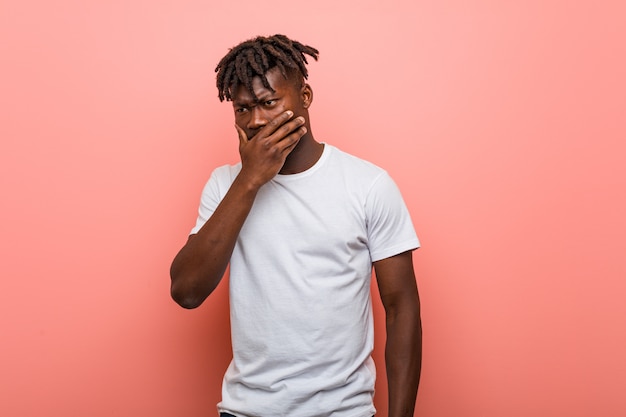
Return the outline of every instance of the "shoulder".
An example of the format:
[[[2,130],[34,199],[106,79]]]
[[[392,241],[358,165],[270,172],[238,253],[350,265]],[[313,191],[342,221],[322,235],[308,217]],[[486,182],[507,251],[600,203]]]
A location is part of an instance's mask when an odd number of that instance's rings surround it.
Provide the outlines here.
[[[223,165],[218,167],[213,170],[207,182],[207,185],[213,183],[230,186],[240,171],[241,169],[241,162],[233,165]]]
[[[214,169],[210,177],[215,177],[215,179],[222,181],[226,181],[232,183],[240,171],[241,169],[241,162],[233,165],[223,165]]]
[[[347,187],[361,195],[365,202],[366,206],[384,208],[390,205],[403,206],[404,202],[400,191],[394,180],[385,169],[371,162],[342,151],[335,147],[331,147],[333,163],[341,166]]]
[[[387,176],[387,171],[371,162],[346,152],[332,145],[325,145],[330,147],[330,159],[331,163],[345,172],[346,176],[357,179],[361,181],[372,183],[382,176]]]
[[[214,169],[206,182],[202,192],[203,196],[208,195],[216,195],[222,197],[228,190],[234,181],[241,169],[241,163],[231,165],[223,165]]]

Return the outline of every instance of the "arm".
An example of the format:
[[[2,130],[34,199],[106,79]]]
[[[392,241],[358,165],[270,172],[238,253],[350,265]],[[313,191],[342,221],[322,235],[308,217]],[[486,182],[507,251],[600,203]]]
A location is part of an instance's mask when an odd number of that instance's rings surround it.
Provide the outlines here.
[[[379,290],[386,314],[386,323],[387,337],[385,355],[388,382],[389,410],[388,417],[406,417],[413,416],[421,369],[422,335],[419,299],[412,261],[412,252],[409,251],[374,263]]]
[[[230,260],[239,233],[251,209],[257,193],[261,186],[271,180],[279,171],[283,165],[287,156],[306,132],[305,127],[300,127],[304,120],[300,118],[291,119],[294,113],[289,111],[281,114],[271,121],[249,141],[242,129],[236,126],[239,137],[239,147],[242,163],[242,168],[229,190],[214,212],[197,234],[190,236],[187,242],[173,260],[170,271],[171,279],[171,296],[178,304],[186,308],[196,308],[209,296],[219,283]]]

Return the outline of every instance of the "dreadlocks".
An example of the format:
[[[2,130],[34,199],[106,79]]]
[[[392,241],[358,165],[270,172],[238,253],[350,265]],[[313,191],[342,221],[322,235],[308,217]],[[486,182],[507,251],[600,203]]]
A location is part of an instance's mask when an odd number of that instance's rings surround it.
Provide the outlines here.
[[[259,76],[265,88],[274,91],[270,85],[265,75],[267,71],[275,67],[279,68],[284,77],[288,78],[288,72],[297,71],[306,79],[308,75],[306,54],[317,60],[319,53],[317,49],[292,40],[283,35],[278,34],[268,37],[260,36],[242,43],[230,49],[227,55],[222,58],[215,70],[217,74],[217,85],[220,101],[232,101],[232,95],[242,83],[256,99],[252,85],[253,78]]]

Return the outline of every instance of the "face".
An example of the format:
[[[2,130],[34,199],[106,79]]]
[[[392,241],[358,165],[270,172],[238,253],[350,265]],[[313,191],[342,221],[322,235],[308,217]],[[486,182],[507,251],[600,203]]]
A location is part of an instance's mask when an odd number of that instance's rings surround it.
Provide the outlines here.
[[[294,111],[294,117],[305,116],[305,126],[308,126],[308,108],[312,100],[312,92],[309,86],[294,76],[284,77],[278,68],[273,68],[265,74],[270,86],[275,90],[274,92],[264,87],[261,80],[258,76],[253,79],[252,86],[257,99],[241,84],[233,94],[233,105],[236,124],[245,131],[250,140],[259,130],[273,119],[287,110]]]

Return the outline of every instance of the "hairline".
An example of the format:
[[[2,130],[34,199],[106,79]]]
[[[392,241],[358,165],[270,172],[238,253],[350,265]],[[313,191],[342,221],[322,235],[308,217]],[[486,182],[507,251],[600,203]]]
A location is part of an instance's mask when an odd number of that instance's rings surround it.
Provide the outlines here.
[[[305,86],[305,77],[298,68],[286,67],[284,73],[279,66],[275,65],[267,70],[266,72],[261,75],[257,74],[253,78],[258,78],[265,77],[270,87],[269,91],[273,93],[276,92],[267,78],[268,74],[273,71],[277,71],[290,86],[298,90]],[[252,91],[249,91],[243,83],[240,83],[236,88],[243,88],[250,92],[253,97],[255,102],[263,101]],[[234,96],[236,92],[232,91],[230,99],[226,99],[226,101],[230,101],[235,104]]]

